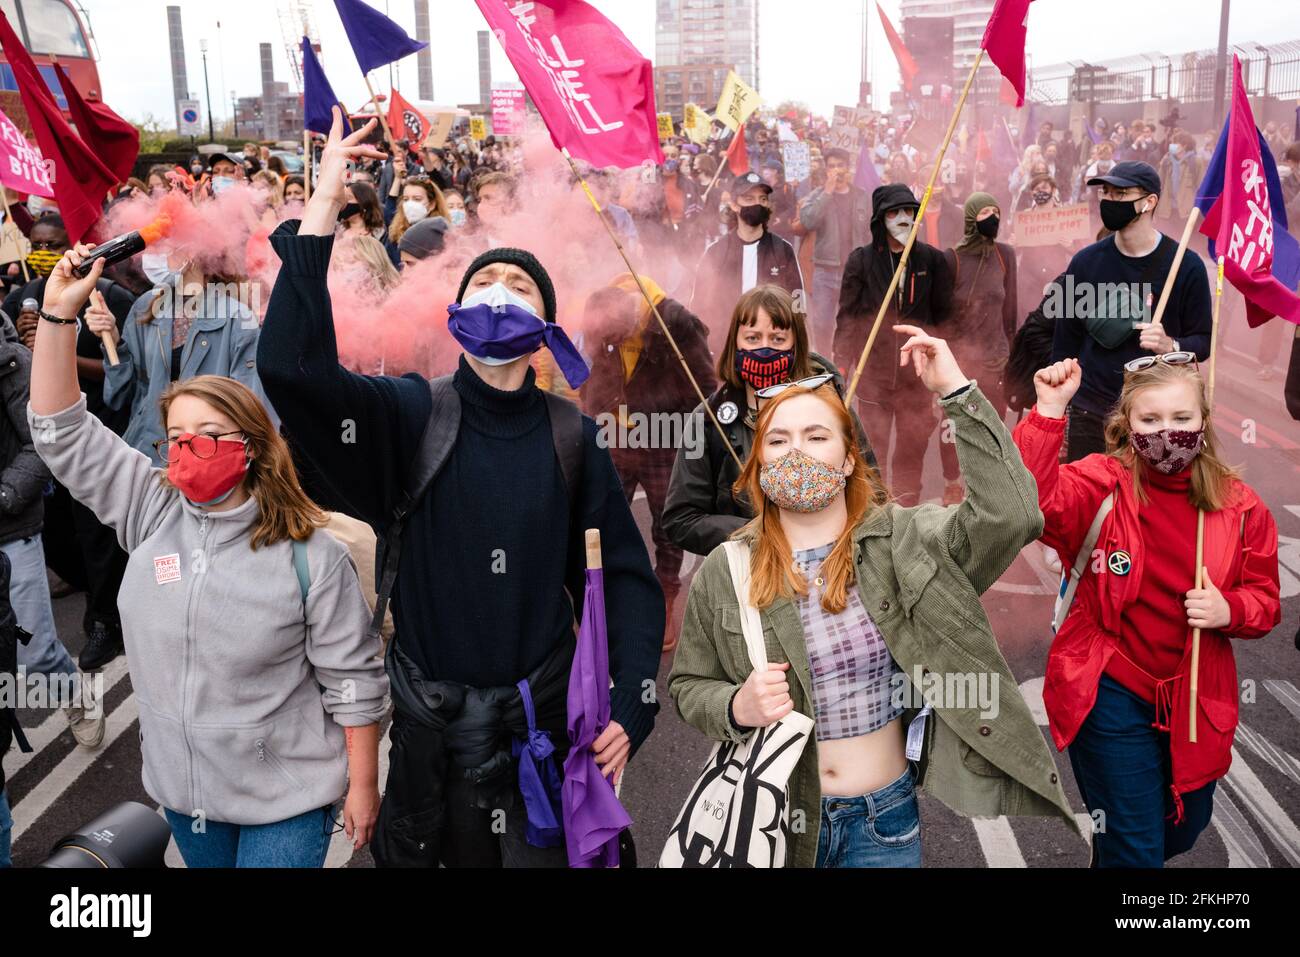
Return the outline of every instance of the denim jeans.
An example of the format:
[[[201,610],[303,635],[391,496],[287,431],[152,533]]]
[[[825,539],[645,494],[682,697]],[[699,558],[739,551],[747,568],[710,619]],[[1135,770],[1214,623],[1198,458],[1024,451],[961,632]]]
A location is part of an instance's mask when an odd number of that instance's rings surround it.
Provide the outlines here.
[[[1191,848],[1212,817],[1215,781],[1181,795],[1184,806],[1184,821],[1174,826],[1168,733],[1154,729],[1155,708],[1106,675],[1101,676],[1096,702],[1068,750],[1072,768],[1084,802],[1097,824],[1093,836],[1094,866],[1162,868],[1164,861]]]
[[[44,553],[41,536],[35,536],[0,544],[0,548],[9,558],[11,565],[10,601],[19,625],[34,636],[27,645],[18,644],[18,664],[30,674],[54,675],[59,674],[73,675],[77,669],[67,650],[57,636],[46,572]]]
[[[12,815],[5,790],[0,789],[0,868],[12,867],[11,848]]]
[[[808,331],[812,349],[833,361],[833,337],[842,281],[842,270],[814,266]]]
[[[866,794],[855,797],[823,797],[816,864],[817,868],[920,867],[921,857],[920,821],[911,764],[894,782]]]
[[[263,825],[238,825],[208,820],[202,824],[202,833],[196,833],[192,816],[164,808],[164,813],[187,868],[234,867],[320,868],[324,864],[333,829],[334,806],[328,806],[309,811],[288,819]]]

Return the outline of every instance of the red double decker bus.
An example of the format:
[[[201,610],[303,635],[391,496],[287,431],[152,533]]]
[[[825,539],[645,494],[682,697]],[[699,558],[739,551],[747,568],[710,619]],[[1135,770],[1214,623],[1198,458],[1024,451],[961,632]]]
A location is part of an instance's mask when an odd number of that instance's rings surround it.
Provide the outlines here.
[[[66,111],[68,103],[51,64],[51,56],[55,56],[81,94],[88,99],[100,99],[100,83],[85,12],[71,0],[0,0],[0,7],[32,56],[59,106]],[[17,85],[11,66],[0,57],[0,91],[17,91]]]

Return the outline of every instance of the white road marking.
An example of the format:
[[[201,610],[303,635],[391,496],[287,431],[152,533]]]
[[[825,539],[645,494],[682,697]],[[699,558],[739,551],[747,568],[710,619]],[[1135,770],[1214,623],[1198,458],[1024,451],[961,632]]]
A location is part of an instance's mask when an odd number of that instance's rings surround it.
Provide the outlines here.
[[[1225,779],[1292,867],[1300,866],[1300,830],[1290,818],[1242,758],[1235,746],[1232,752],[1232,765]]]
[[[63,709],[56,708],[35,728],[24,728],[24,732],[32,747],[32,752],[20,752],[15,744],[10,753],[5,757],[7,778],[12,780],[21,769],[46,747],[68,729],[67,719]],[[118,657],[103,668],[103,693],[105,697],[127,673],[126,660],[124,655]]]
[[[972,818],[971,823],[974,828],[987,864],[991,868],[1023,868],[1027,866],[1008,819],[1003,816],[995,818]]]
[[[1267,853],[1242,813],[1225,789],[1217,788],[1214,797],[1214,808],[1211,822],[1222,840],[1227,851],[1229,868],[1265,868],[1269,866]]]

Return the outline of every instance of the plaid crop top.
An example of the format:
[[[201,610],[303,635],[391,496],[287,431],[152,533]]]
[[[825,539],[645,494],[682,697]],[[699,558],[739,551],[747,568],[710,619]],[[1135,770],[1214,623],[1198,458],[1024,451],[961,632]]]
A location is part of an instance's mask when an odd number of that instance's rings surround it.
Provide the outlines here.
[[[802,621],[811,671],[816,712],[816,732],[819,740],[847,739],[876,731],[901,715],[904,708],[891,700],[895,674],[900,672],[881,634],[862,603],[855,586],[849,588],[846,608],[839,614],[828,613],[820,604],[823,588],[819,574],[824,559],[832,552],[833,543],[813,549],[794,551],[795,564],[808,583],[808,594],[796,598]]]

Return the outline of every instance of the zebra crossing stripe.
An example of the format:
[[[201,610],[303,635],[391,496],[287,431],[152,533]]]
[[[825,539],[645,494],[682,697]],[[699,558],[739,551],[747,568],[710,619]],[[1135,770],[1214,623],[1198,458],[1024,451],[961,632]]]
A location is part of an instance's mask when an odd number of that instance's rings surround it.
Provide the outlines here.
[[[1232,750],[1232,763],[1225,780],[1235,791],[1245,806],[1252,814],[1292,867],[1300,866],[1300,830],[1241,757],[1235,745]]]
[[[972,818],[971,821],[988,866],[992,868],[1023,868],[1027,866],[1009,821],[1005,816],[994,818]]]
[[[1300,692],[1290,680],[1264,680],[1263,687],[1282,704],[1295,720],[1300,721]]]
[[[1275,745],[1264,736],[1242,723],[1238,724],[1235,740],[1247,747],[1297,784],[1300,784],[1300,760]]]
[[[12,808],[13,826],[11,839],[15,845],[23,834],[90,768],[107,752],[110,747],[138,718],[138,705],[132,693],[108,716],[108,725],[102,745],[93,751],[78,746]]]
[[[22,752],[14,748],[6,758],[6,773],[8,778],[12,780],[22,768],[44,749],[69,728],[64,710],[55,707],[37,727],[24,730],[32,748],[32,752]],[[124,655],[118,657],[103,668],[103,692],[105,697],[127,673],[126,659]]]
[[[1269,864],[1267,853],[1240,810],[1224,788],[1217,788],[1214,797],[1214,808],[1211,822],[1224,844],[1228,857],[1228,868],[1268,868]]]

